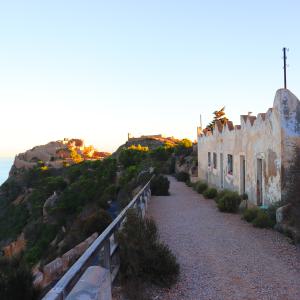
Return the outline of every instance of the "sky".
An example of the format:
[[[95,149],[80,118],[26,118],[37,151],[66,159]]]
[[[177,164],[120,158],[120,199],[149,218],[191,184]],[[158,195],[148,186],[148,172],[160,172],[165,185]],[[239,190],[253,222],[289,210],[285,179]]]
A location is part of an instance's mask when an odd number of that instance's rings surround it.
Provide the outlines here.
[[[240,114],[266,112],[272,105],[276,90],[283,87],[282,46],[288,47],[288,88],[300,98],[300,1],[255,0],[249,1],[154,0],[68,1],[32,1],[0,0],[0,156],[13,156],[37,145],[65,138],[80,138],[104,151],[113,151],[127,140],[127,133],[137,136],[144,134],[160,134],[195,140],[200,113],[205,126],[212,118],[212,112],[225,106],[228,117],[238,124]]]

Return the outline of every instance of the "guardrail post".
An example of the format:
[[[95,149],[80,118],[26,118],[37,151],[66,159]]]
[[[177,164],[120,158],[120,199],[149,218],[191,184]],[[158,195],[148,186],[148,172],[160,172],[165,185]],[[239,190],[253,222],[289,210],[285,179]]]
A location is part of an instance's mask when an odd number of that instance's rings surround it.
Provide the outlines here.
[[[111,270],[111,265],[110,261],[111,263],[110,248],[110,240],[111,239],[107,238],[104,243],[104,248],[103,246],[104,251],[103,256],[103,267],[109,270],[110,272]]]

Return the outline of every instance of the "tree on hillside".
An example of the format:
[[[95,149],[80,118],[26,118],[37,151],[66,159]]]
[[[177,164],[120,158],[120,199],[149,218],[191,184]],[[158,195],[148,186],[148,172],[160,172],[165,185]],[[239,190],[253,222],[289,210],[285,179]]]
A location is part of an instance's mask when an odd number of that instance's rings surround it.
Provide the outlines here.
[[[147,147],[143,147],[139,145],[140,146],[132,146],[128,148],[124,148],[121,152],[119,158],[119,162],[126,168],[130,166],[137,165],[144,159],[146,158],[148,151],[149,153],[149,148]]]
[[[34,288],[33,283],[33,276],[29,267],[28,267],[22,262],[21,258],[14,258],[10,259],[2,258],[0,260],[0,299],[28,300],[34,300],[39,298],[39,291]]]
[[[175,150],[175,154],[178,155],[185,155],[183,156],[189,155],[192,151],[192,141],[189,141],[191,140],[184,138],[186,139],[183,139],[176,145]]]
[[[150,153],[150,157],[158,161],[164,161],[168,160],[168,159],[170,155],[170,151],[168,151],[169,149],[162,146],[152,150]]]
[[[71,155],[70,153],[72,159],[75,163],[79,163],[83,161],[83,159],[79,153],[78,155],[78,151],[77,153],[76,149],[72,149],[71,151]]]

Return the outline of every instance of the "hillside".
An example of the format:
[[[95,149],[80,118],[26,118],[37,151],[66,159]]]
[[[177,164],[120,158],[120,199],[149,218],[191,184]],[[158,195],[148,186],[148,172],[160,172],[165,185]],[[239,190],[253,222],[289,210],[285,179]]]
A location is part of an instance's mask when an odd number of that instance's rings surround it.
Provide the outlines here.
[[[23,253],[22,260],[35,270],[35,274],[45,273],[49,262],[67,253],[73,253],[67,262],[72,264],[75,260],[86,248],[107,226],[118,213],[130,200],[136,191],[149,180],[150,176],[149,170],[154,168],[156,173],[174,173],[177,158],[181,160],[192,152],[192,143],[187,140],[161,140],[155,145],[151,139],[151,147],[141,145],[149,145],[149,138],[139,140],[137,144],[133,143],[122,145],[115,154],[104,159],[97,159],[93,156],[86,155],[83,146],[74,141],[65,143],[59,142],[52,142],[46,145],[36,147],[17,156],[9,178],[0,188],[0,248],[4,257],[9,257]],[[46,287],[53,279],[49,278],[41,284]],[[20,160],[24,164],[20,168]],[[69,155],[62,156],[62,152]]]

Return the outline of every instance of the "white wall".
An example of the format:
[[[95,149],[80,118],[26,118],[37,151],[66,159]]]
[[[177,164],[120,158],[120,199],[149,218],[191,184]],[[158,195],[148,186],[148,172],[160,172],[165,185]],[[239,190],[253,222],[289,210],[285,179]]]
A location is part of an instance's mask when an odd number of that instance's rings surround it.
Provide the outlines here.
[[[262,192],[263,204],[267,205],[281,200],[283,183],[281,176],[283,168],[282,159],[286,160],[285,150],[292,148],[287,146],[286,139],[281,136],[286,132],[287,124],[294,129],[295,119],[300,118],[300,106],[299,101],[289,90],[278,90],[275,97],[273,108],[268,110],[266,114],[259,114],[257,117],[241,116],[241,127],[233,126],[230,131],[227,125],[219,130],[216,125],[213,134],[202,132],[198,135],[198,175],[200,179],[205,180],[211,185],[221,188],[220,155],[223,152],[223,164],[224,188],[230,189],[241,193],[240,155],[245,155],[246,165],[245,190],[251,202],[257,204],[257,159],[262,159],[263,170],[262,179]],[[208,152],[211,152],[211,160],[213,160],[213,152],[217,153],[217,168],[208,167]],[[227,158],[228,153],[233,155],[233,175],[228,175]],[[300,141],[300,125],[296,121],[299,131],[292,130],[293,140]],[[289,114],[286,113],[286,107],[290,107]],[[294,110],[299,110],[299,117]]]

